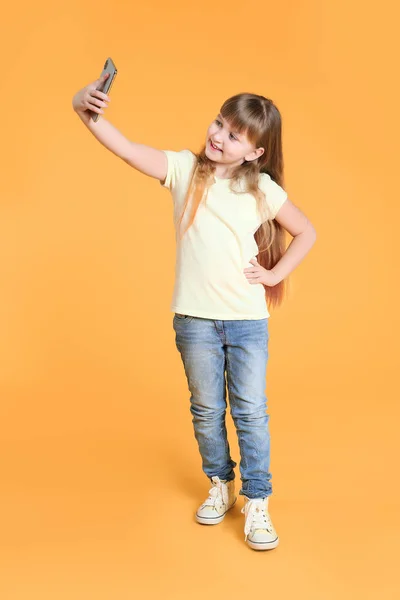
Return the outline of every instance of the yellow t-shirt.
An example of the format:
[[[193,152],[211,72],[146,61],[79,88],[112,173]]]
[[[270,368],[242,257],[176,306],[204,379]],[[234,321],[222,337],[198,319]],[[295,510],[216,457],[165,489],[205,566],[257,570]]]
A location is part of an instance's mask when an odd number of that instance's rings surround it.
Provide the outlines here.
[[[208,192],[207,198],[200,203],[193,223],[180,241],[176,224],[182,211],[196,157],[189,149],[179,151],[164,150],[168,160],[168,168],[165,181],[159,183],[171,191],[174,207],[173,213],[176,237],[175,283],[171,307],[172,312],[199,317],[221,320],[260,319],[269,317],[263,284],[250,284],[242,270],[252,266],[249,261],[258,255],[258,247],[253,235],[262,223],[256,209],[256,198],[251,194],[236,194],[229,189],[229,180],[216,177]],[[269,218],[273,219],[287,198],[287,193],[265,173],[260,173],[259,186],[265,194]],[[188,222],[190,210],[189,203],[181,227],[183,232]]]

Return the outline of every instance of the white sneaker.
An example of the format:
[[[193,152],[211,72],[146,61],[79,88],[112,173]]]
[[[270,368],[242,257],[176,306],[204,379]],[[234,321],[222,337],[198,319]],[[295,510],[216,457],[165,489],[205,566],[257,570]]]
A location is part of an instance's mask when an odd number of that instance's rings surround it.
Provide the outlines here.
[[[279,542],[279,538],[269,516],[268,509],[268,497],[262,498],[250,499],[245,496],[245,504],[241,510],[245,515],[245,525],[244,529],[245,535],[245,540],[251,548],[263,550],[272,549],[278,546]]]
[[[229,481],[221,480],[218,476],[214,476],[212,479],[213,484],[209,491],[209,496],[201,506],[197,510],[195,516],[198,523],[205,524],[218,524],[223,520],[226,513],[235,503],[237,499],[234,492],[234,480]]]

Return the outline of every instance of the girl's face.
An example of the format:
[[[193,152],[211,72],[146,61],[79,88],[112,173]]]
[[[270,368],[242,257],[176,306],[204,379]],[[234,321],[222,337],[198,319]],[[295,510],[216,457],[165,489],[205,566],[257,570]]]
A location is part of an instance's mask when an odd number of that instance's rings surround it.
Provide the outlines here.
[[[217,118],[212,122],[207,131],[206,148],[205,152],[208,158],[213,161],[226,167],[231,168],[241,164],[245,161],[254,160],[264,152],[263,148],[256,149],[250,142],[244,134],[240,134],[231,129],[228,122],[219,114]]]

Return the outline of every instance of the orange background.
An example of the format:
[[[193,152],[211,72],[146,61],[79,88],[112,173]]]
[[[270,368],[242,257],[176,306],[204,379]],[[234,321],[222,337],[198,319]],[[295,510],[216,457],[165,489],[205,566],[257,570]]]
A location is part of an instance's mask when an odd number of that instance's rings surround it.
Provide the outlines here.
[[[399,412],[398,375],[398,138],[398,15],[394,3],[343,2],[217,3],[206,1],[197,6],[181,2],[135,4],[124,2],[15,3],[3,11],[0,37],[3,57],[1,82],[0,351],[1,434],[0,593],[2,600],[166,598],[173,600],[237,596],[317,600],[398,598],[400,591],[396,572],[399,534],[398,433]],[[189,394],[181,360],[175,346],[170,307],[174,274],[174,239],[171,195],[154,180],[129,167],[99,144],[71,109],[72,95],[98,77],[106,57],[112,56],[119,70],[106,117],[131,140],[166,149],[201,148],[208,126],[227,97],[246,90],[273,98],[283,117],[286,191],[314,224],[319,238],[308,256],[293,273],[290,299],[271,315],[267,394],[270,417],[273,496],[269,509],[282,543],[275,551],[256,553],[244,543],[243,497],[218,527],[201,526],[194,521],[194,510],[206,498],[210,484],[203,472],[189,412]],[[228,433],[234,460],[240,462],[236,433],[228,410]],[[237,493],[240,488],[239,465],[236,469]]]

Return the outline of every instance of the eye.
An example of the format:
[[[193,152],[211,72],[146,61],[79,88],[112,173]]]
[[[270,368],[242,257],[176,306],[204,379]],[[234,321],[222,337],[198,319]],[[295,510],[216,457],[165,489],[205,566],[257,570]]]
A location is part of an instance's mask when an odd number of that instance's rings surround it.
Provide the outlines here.
[[[217,123],[217,125],[222,125],[222,123],[217,119],[215,119],[215,123]],[[235,134],[230,133],[230,137],[231,135],[233,139],[237,141],[237,138],[233,135]]]

